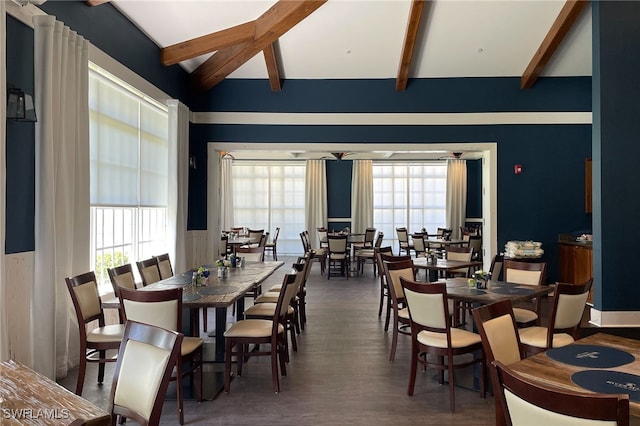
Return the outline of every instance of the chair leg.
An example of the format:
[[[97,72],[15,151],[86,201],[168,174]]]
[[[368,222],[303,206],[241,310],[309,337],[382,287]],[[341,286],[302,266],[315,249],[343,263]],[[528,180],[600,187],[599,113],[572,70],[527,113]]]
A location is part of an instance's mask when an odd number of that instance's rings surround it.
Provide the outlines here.
[[[454,385],[455,387],[454,368],[454,362],[452,357],[447,360],[448,366],[447,365],[448,373],[449,389],[450,397],[450,410],[452,413],[455,412],[455,392]]]
[[[383,305],[384,303],[384,284],[381,276],[380,287],[380,297],[379,306],[378,317],[381,317]]]
[[[392,342],[390,356],[389,361],[394,363],[398,336],[398,332],[399,326],[397,314],[394,311],[394,318],[393,329]]]
[[[389,298],[387,295],[386,300],[387,298],[386,311],[385,325],[384,328],[385,332],[388,331],[389,327],[391,311],[391,303]]]
[[[271,352],[271,364],[272,374],[273,390],[275,394],[279,393],[279,386],[278,363],[278,345],[275,341],[272,345]],[[286,333],[286,329],[284,332]]]
[[[225,344],[226,349],[225,354],[225,370],[224,385],[224,389],[225,393],[229,393],[230,391],[231,366],[231,363],[233,344],[230,339],[227,338]]]
[[[104,382],[105,362],[99,362],[98,367],[98,383],[101,384]],[[106,351],[102,350],[103,351],[99,351],[99,357],[102,361],[106,359]]]
[[[182,426],[184,423],[183,400],[182,381],[182,359],[178,358],[176,365],[176,392],[177,396],[178,412],[179,422]]]
[[[80,396],[82,395],[83,387],[84,382],[86,373],[86,366],[87,362],[86,360],[86,356],[82,352],[80,359],[78,375],[76,388],[76,392],[75,393]]]
[[[417,372],[417,368],[419,353],[418,349],[414,345],[412,341],[411,365],[410,370],[409,384],[407,392],[409,396],[413,396],[415,387],[416,376]]]
[[[208,322],[207,308],[205,307],[203,308],[202,309],[203,326],[203,330],[206,334],[208,328],[207,324]]]

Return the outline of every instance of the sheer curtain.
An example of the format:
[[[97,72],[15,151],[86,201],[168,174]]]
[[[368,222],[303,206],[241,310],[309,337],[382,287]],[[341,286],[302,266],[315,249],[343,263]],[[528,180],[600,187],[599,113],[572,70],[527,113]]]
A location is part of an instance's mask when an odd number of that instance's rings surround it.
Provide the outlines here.
[[[352,172],[352,198],[351,203],[352,209],[351,213],[352,225],[352,231],[355,233],[364,233],[367,227],[372,227],[374,215],[373,210],[373,164],[372,160],[354,160]]]
[[[32,310],[31,333],[34,369],[52,378],[66,376],[68,366],[78,364],[77,327],[64,278],[89,271],[89,239],[90,227],[88,73],[88,42],[51,16],[34,16],[35,107],[39,118],[35,126],[36,133],[35,250],[35,279],[32,285]]]
[[[328,218],[327,201],[326,168],[325,160],[306,160],[306,174],[305,178],[306,182],[305,189],[305,226],[309,233],[311,247],[319,247],[319,242],[316,230],[319,227],[326,227]]]
[[[219,152],[215,150],[212,144],[208,144],[207,147],[207,262],[212,263],[219,258],[219,244],[221,233],[221,220],[220,187],[221,162]]]
[[[0,117],[3,117],[0,124],[0,200],[3,201],[0,208],[0,241],[5,242],[5,227],[6,191],[6,161],[5,157],[6,149],[6,111],[6,78],[0,78]],[[0,256],[0,360],[5,360],[9,358],[8,338],[7,323],[8,325],[7,311],[6,278],[4,261],[5,257],[4,246]],[[6,76],[6,6],[4,1],[0,1],[0,47],[0,75]]]
[[[186,253],[186,240],[188,205],[188,163],[189,141],[189,108],[177,100],[168,100],[169,133],[168,196],[168,240],[170,244],[169,254],[173,265],[173,269],[177,271],[187,270]]]
[[[220,205],[222,208],[220,225],[222,230],[229,230],[234,226],[233,201],[232,167],[233,160],[229,158],[222,158],[220,161]],[[242,224],[236,224],[239,226],[246,226]]]
[[[455,238],[460,238],[460,226],[464,226],[466,215],[467,171],[465,160],[447,160],[447,185],[446,200],[447,226],[453,230],[452,236]]]

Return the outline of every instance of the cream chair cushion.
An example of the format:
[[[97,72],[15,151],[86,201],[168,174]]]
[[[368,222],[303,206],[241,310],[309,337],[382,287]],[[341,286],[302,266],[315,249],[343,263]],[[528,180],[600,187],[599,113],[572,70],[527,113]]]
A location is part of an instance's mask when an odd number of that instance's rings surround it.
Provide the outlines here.
[[[226,337],[266,337],[271,336],[273,324],[271,320],[257,319],[245,319],[237,322],[223,334]],[[285,330],[281,323],[278,326],[278,333],[281,333]]]
[[[275,310],[277,303],[267,302],[269,303],[260,303],[256,304],[245,310],[244,314],[247,316],[266,316],[271,317],[275,314]],[[295,312],[292,306],[288,306],[287,314],[291,315]]]
[[[522,308],[514,307],[513,310],[514,316],[517,323],[528,323],[534,321],[538,319],[538,314],[534,311]]]
[[[132,273],[127,272],[123,274],[115,276],[113,279],[114,279],[118,288],[122,288],[135,289],[135,282],[134,277]]]
[[[203,339],[196,337],[191,337],[185,336],[182,343],[181,348],[181,356],[186,356],[192,353],[197,349],[202,346],[204,342]]]
[[[547,341],[547,335],[548,329],[544,327],[533,326],[520,329],[519,335],[521,343],[527,345],[536,347],[545,348]],[[555,333],[553,340],[553,347],[555,348],[565,346],[574,342],[574,340],[572,336],[566,333]]]
[[[452,348],[461,348],[476,344],[481,343],[481,338],[478,334],[458,328],[450,328]],[[446,333],[440,333],[423,330],[417,334],[417,340],[421,343],[432,347],[443,348],[447,348],[447,337]]]
[[[127,319],[157,326],[169,330],[176,331],[178,321],[177,314],[177,301],[174,300],[161,302],[140,302],[123,299]]]
[[[521,360],[520,352],[517,341],[516,331],[513,326],[512,320],[510,315],[502,315],[502,316],[491,319],[483,323],[488,342],[495,359],[507,365]]]
[[[173,273],[170,261],[168,260],[163,260],[158,263],[158,267],[161,279],[169,278],[169,277],[173,276]]]
[[[92,330],[87,333],[87,342],[95,343],[108,342],[112,342],[121,341],[124,331],[124,324],[117,324],[115,325],[108,325],[103,327],[99,327]]]
[[[121,362],[121,368],[114,397],[114,404],[131,408],[140,413],[144,418],[148,419],[151,413],[167,362],[171,352],[145,343],[134,341],[128,341]]]
[[[161,280],[158,268],[156,265],[152,265],[142,269],[141,273],[145,277],[145,281],[147,284],[151,284]]]
[[[91,281],[75,287],[74,289],[82,314],[84,318],[91,318],[102,313],[99,295],[97,291],[97,287],[95,281]]]

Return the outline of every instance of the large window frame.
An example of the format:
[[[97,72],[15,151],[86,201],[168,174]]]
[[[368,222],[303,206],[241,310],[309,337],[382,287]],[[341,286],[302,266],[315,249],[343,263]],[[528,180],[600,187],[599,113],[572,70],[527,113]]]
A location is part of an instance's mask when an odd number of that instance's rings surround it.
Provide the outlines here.
[[[299,234],[305,227],[305,187],[306,165],[304,161],[267,161],[233,160],[232,168],[234,226],[242,226],[254,229],[262,229],[266,232],[274,233],[276,227],[280,227],[278,243],[278,254],[289,255],[300,253],[301,245]]]
[[[402,162],[382,161],[373,161],[374,223],[379,231],[385,232],[385,245],[391,245],[397,251],[398,243],[396,228],[401,227],[406,227],[410,233],[421,231],[424,227],[430,233],[435,233],[438,227],[446,227],[446,204],[447,166],[445,162],[429,161],[406,161]]]
[[[167,252],[168,202],[168,108],[90,62],[89,82],[91,197],[91,226],[90,245],[92,254],[90,267],[96,274],[100,295],[113,291],[106,269]],[[135,277],[139,280],[137,268],[133,267]]]

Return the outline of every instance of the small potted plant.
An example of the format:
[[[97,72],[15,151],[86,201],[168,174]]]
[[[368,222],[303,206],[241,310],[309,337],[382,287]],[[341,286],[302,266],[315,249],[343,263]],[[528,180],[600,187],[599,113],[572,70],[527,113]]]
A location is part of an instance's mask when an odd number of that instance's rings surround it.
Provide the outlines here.
[[[476,288],[482,289],[486,289],[487,287],[487,283],[490,278],[491,274],[489,271],[479,270],[473,274],[473,279],[475,280]]]

